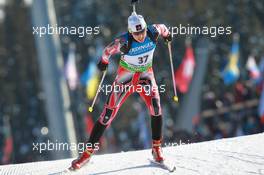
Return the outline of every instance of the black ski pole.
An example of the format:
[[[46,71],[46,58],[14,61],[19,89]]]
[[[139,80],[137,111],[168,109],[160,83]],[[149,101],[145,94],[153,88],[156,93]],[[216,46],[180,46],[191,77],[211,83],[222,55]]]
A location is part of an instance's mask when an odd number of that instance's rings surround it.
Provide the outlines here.
[[[131,0],[131,4],[133,7],[133,12],[136,12],[136,3],[140,0]]]

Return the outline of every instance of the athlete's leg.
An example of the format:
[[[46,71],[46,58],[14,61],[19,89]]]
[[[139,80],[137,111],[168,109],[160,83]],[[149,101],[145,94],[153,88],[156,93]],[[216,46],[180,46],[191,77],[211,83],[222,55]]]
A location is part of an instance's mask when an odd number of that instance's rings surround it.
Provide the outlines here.
[[[162,125],[162,112],[160,104],[160,97],[158,89],[152,69],[149,69],[149,71],[142,73],[141,73],[138,84],[142,86],[142,92],[139,93],[141,97],[144,101],[148,108],[151,118],[152,133],[152,137],[154,140],[158,140],[161,139],[162,135],[161,136],[162,129],[161,131]]]
[[[90,137],[87,143],[92,144],[92,148],[87,148],[83,154],[77,159],[72,162],[72,168],[74,169],[78,169],[84,164],[89,161],[89,160],[91,156],[94,152],[96,146],[99,141],[105,130],[111,123],[115,117],[118,111],[121,106],[125,101],[130,94],[133,93],[133,88],[131,88],[133,81],[134,74],[120,67],[118,70],[117,76],[113,84],[112,85],[112,89],[110,94],[109,94],[107,102],[105,104],[103,111],[100,116],[98,120],[96,121],[91,133]]]
[[[163,161],[164,159],[161,149],[162,131],[162,113],[160,103],[160,97],[158,89],[152,69],[149,69],[149,71],[142,73],[139,80],[139,86],[140,84],[143,88],[142,87],[142,92],[139,93],[141,97],[145,102],[148,108],[151,117],[151,121],[152,141],[152,153],[155,160],[159,162]]]

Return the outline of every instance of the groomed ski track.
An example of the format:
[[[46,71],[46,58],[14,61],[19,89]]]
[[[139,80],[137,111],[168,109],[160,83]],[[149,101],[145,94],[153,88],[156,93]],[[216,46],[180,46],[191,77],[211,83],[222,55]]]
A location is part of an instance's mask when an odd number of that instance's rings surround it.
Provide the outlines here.
[[[149,162],[148,158],[151,158],[150,150],[135,151],[101,155],[96,155],[92,157],[91,162],[80,170],[69,174],[100,175],[162,175],[166,174],[189,175],[264,175],[264,134],[255,134],[257,135],[246,136],[212,141],[193,144],[188,144],[180,146],[168,147],[163,149],[165,155],[168,160],[176,165],[177,169],[175,172],[171,173],[154,165]],[[55,174],[63,170],[69,166],[72,159],[67,159],[63,160],[35,162],[22,164],[16,164],[0,166],[0,175],[40,175]]]

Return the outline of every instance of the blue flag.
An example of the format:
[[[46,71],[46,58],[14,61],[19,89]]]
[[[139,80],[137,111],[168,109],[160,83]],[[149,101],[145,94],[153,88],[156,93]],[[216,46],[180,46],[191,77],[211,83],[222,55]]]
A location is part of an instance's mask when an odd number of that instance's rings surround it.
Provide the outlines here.
[[[261,118],[264,117],[264,89],[263,87],[262,91],[259,104],[259,115]]]
[[[98,87],[99,81],[99,77],[97,68],[95,63],[93,62],[91,62],[88,66],[88,67],[84,73],[82,74],[81,79],[81,84],[86,87],[86,94],[88,99],[91,100],[95,95]]]
[[[257,84],[259,84],[263,83],[264,79],[264,55],[261,59],[260,64],[259,62],[259,67],[258,67],[260,72],[260,76],[258,80],[257,79]]]
[[[91,62],[87,67],[87,68],[83,74],[81,76],[80,80],[82,85],[85,86],[87,85],[87,83],[97,72],[96,64],[93,62]]]
[[[231,52],[229,56],[229,59],[227,64],[222,73],[222,77],[224,81],[224,83],[228,85],[234,83],[239,77],[240,73],[238,65],[239,57],[239,45],[238,41],[234,41],[232,45]]]

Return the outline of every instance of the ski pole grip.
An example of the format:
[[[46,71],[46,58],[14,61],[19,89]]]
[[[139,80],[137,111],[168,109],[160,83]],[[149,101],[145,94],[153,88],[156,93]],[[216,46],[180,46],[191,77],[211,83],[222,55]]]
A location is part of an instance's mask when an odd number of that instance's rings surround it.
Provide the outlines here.
[[[140,0],[131,0],[131,4],[133,4],[139,1]]]
[[[131,5],[134,5],[140,1],[138,0],[131,0]]]

